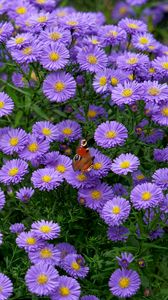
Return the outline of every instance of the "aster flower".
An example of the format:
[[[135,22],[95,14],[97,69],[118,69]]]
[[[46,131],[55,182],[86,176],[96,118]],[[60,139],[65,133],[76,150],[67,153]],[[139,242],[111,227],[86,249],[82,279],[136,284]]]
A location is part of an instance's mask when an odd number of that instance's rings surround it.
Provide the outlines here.
[[[147,51],[151,48],[148,48],[155,43],[155,40],[152,34],[150,33],[144,32],[146,33],[139,33],[135,35],[132,36],[132,41],[131,41],[133,46],[137,49],[143,51]]]
[[[21,33],[19,34],[18,34],[14,37],[12,37],[8,40],[6,45],[9,50],[22,49],[20,48],[25,47],[29,45],[30,45],[33,40],[33,35],[30,33]]]
[[[39,58],[41,54],[41,47],[36,41],[32,41],[31,44],[26,46],[21,49],[11,49],[11,54],[14,60],[20,64],[26,63],[26,64],[34,62],[36,62]]]
[[[153,183],[154,183],[161,188],[161,189],[166,190],[168,189],[168,168],[161,168],[157,170],[156,170],[154,174],[152,175],[152,179]]]
[[[127,196],[128,193],[125,187],[120,183],[117,183],[113,185],[113,192],[115,196]]]
[[[34,233],[31,231],[27,232],[21,232],[16,239],[16,244],[17,244],[19,248],[23,248],[24,250],[28,252],[29,251],[35,251],[40,248],[43,247],[44,243],[44,241],[36,237]]]
[[[74,171],[72,168],[67,172],[66,177],[66,181],[75,188],[90,188],[94,186],[98,183],[98,178],[96,177],[91,176],[90,172],[86,173],[84,173],[81,171]]]
[[[125,72],[118,69],[112,70],[111,68],[108,73],[109,77],[109,83],[108,87],[111,92],[112,92],[114,87],[116,87],[119,83],[123,83],[127,78],[127,73],[125,73]]]
[[[9,8],[7,12],[8,14],[11,19],[15,19],[21,16],[21,17],[25,18],[28,14],[31,14],[35,12],[36,10],[34,6],[32,5],[27,1],[22,0],[18,2],[17,0],[13,1],[10,5],[10,10]]]
[[[141,85],[137,82],[135,81],[131,82],[125,81],[124,82],[123,84],[118,84],[112,91],[112,101],[116,104],[120,106],[120,105],[125,104],[132,104],[136,101],[141,99],[140,86]]]
[[[142,183],[144,184],[140,184],[136,185],[132,191],[130,196],[133,206],[138,210],[145,209],[158,206],[162,201],[163,199],[163,194],[161,188],[156,185],[157,184],[151,183]]]
[[[129,5],[124,2],[121,1],[117,2],[114,6],[114,7],[112,11],[112,19],[116,20],[117,21],[129,15],[133,15],[134,13],[134,12],[130,5]]]
[[[103,107],[101,106],[91,105],[90,103],[89,108],[87,114],[88,119],[92,121],[98,118],[105,117],[107,117],[107,113]]]
[[[1,189],[0,187],[0,210],[3,209],[4,206],[6,201],[5,200],[5,194],[4,193]]]
[[[11,36],[14,29],[11,23],[9,22],[0,22],[0,41],[1,43],[6,42],[9,37]]]
[[[45,190],[49,191],[54,189],[59,186],[63,179],[62,178],[58,172],[53,169],[55,168],[42,168],[44,169],[39,169],[33,172],[32,175],[31,180],[35,188],[37,188],[40,190]]]
[[[156,123],[160,124],[161,125],[167,126],[168,124],[168,103],[167,101],[163,101],[163,103],[162,103],[158,106],[158,110],[152,113],[152,120]]]
[[[4,92],[0,92],[0,117],[2,117],[2,116],[11,114],[12,110],[13,110],[14,106],[13,100],[5,93]]]
[[[129,202],[123,198],[121,197],[114,197],[113,200],[111,200],[107,201],[103,208],[101,212],[101,216],[107,224],[112,225],[112,226],[117,225],[117,226],[123,223],[128,217],[130,213],[131,208]]]
[[[127,240],[129,233],[128,227],[127,229],[126,227],[119,225],[121,226],[110,226],[108,229],[107,236],[108,234],[108,239],[114,241],[112,242],[116,242],[120,241],[125,242]]]
[[[90,46],[82,49],[79,52],[77,56],[77,60],[80,66],[80,69],[92,72],[98,72],[105,68],[107,64],[107,57],[104,51],[97,46]]]
[[[63,28],[62,27],[54,26],[55,27],[50,27],[45,29],[45,30],[40,33],[40,41],[47,43],[46,44],[54,43],[58,44],[56,43],[60,42],[66,45],[69,45],[71,41],[71,35],[70,31]]]
[[[0,182],[1,182],[8,185],[12,183],[12,184],[16,184],[19,182],[21,182],[24,176],[28,171],[28,164],[24,161],[20,159],[12,159],[14,160],[7,161],[2,167],[0,171]]]
[[[72,165],[72,160],[64,155],[59,155],[57,161],[55,163],[51,163],[51,165],[48,164],[48,166],[54,167],[55,170],[59,173],[62,178],[66,178],[66,173],[71,169]]]
[[[124,54],[118,56],[117,61],[117,67],[122,70],[136,72],[145,72],[148,68],[149,64],[149,60],[148,56],[140,53],[125,52]]]
[[[54,290],[58,287],[59,283],[59,275],[57,271],[53,266],[41,263],[30,267],[27,272],[25,278],[26,284],[29,291],[34,294],[41,296],[47,296],[54,292]]]
[[[142,132],[142,134],[140,136],[140,140],[144,141],[146,143],[150,144],[154,144],[158,141],[163,139],[164,137],[164,131],[162,129],[155,128],[151,129],[148,133],[144,132]]]
[[[54,126],[51,122],[47,121],[38,121],[40,122],[36,122],[33,126],[32,129],[32,133],[37,136],[41,137],[42,139],[44,138],[50,142],[54,141],[57,138],[58,134],[57,130],[56,129],[55,124]]]
[[[81,127],[76,121],[69,120],[65,120],[56,124],[56,128],[58,133],[58,137],[57,140],[61,142],[65,142],[63,141],[66,140],[66,139],[71,142],[77,140],[81,138],[81,136],[82,132]]]
[[[95,74],[94,81],[93,79],[93,84],[94,90],[98,93],[103,93],[107,91],[109,78],[109,70],[107,69],[103,69],[105,70],[102,70]]]
[[[60,276],[59,279],[59,285],[55,292],[51,295],[51,300],[78,300],[80,295],[80,286],[78,282],[73,278],[66,276]]]
[[[124,29],[127,33],[132,34],[138,33],[141,32],[146,32],[147,30],[147,26],[143,21],[129,18],[125,18],[120,21],[119,20],[118,26]]]
[[[51,221],[46,221],[42,220],[40,221],[34,222],[31,227],[32,227],[32,231],[35,235],[36,236],[45,240],[48,240],[53,239],[58,237],[60,233],[60,226],[58,224]]]
[[[44,246],[39,249],[38,249],[35,251],[29,251],[29,253],[28,253],[30,261],[34,264],[42,263],[43,264],[53,265],[54,266],[58,266],[60,262],[61,257],[61,253],[54,245],[46,243]]]
[[[7,276],[2,273],[0,273],[0,287],[1,285],[0,299],[5,300],[9,298],[11,296],[13,292],[13,285],[11,281]]]
[[[60,155],[59,151],[53,151],[46,153],[41,159],[41,163],[46,166],[53,167],[57,162]]]
[[[140,170],[136,170],[138,171],[134,171],[132,174],[132,178],[135,186],[136,185],[140,183],[143,183],[147,181],[147,179],[144,175]]]
[[[152,240],[159,239],[157,238],[162,238],[165,232],[162,228],[158,228],[155,230],[150,232],[149,235],[149,239]]]
[[[62,242],[64,243],[59,243],[55,245],[56,249],[57,249],[61,252],[61,256],[60,267],[62,267],[63,266],[65,257],[70,254],[76,254],[77,252],[74,246],[68,243]]]
[[[24,224],[20,223],[15,223],[11,225],[10,228],[9,227],[11,233],[14,233],[19,234],[25,230],[25,228]]]
[[[0,147],[2,151],[6,154],[12,155],[15,152],[19,153],[18,152],[23,150],[27,142],[27,134],[24,130],[20,128],[16,129],[10,128],[7,133],[3,135],[0,141]]]
[[[39,33],[46,25],[48,26],[52,26],[56,20],[56,15],[54,18],[54,15],[50,16],[52,15],[48,12],[40,10],[42,11],[35,13],[31,14],[30,18],[30,22],[32,26],[33,31],[37,33]]]
[[[96,176],[100,178],[103,177],[104,177],[108,174],[111,169],[111,163],[112,163],[111,159],[107,156],[103,154],[99,151],[97,149],[91,148],[90,149],[90,153],[93,158],[94,156],[93,167],[90,172],[90,175]]]
[[[128,136],[127,130],[124,125],[115,121],[107,121],[105,122],[100,124],[97,128],[94,135],[94,138],[97,144],[98,145],[104,148],[111,148],[116,146],[117,145],[123,145]]]
[[[16,192],[16,197],[23,202],[27,203],[31,197],[32,197],[34,193],[34,189],[25,187],[21,188]]]
[[[57,2],[58,1],[52,0],[32,0],[33,4],[38,7],[38,8],[43,9],[47,11],[52,11],[54,9]]]
[[[121,175],[121,174],[126,175],[130,172],[132,172],[138,169],[138,167],[140,164],[139,160],[136,156],[129,153],[125,154],[122,154],[113,161],[112,166],[111,168],[114,173]]]
[[[160,162],[162,161],[165,162],[163,161],[168,161],[168,147],[167,147],[163,149],[154,149],[154,159]]]
[[[81,297],[81,299],[79,300],[98,300],[100,299],[93,295],[89,295]]]
[[[122,29],[122,28],[115,25],[105,25],[101,27],[100,28],[98,32],[99,37],[100,35],[100,40],[101,42],[104,47],[112,45],[117,45],[121,43],[121,42],[125,42],[127,36],[126,31]]]
[[[134,259],[133,255],[131,253],[123,252],[121,253],[121,257],[116,256],[118,257],[116,257],[119,265],[121,268],[128,269],[129,265]]]
[[[126,0],[126,4],[127,3],[132,6],[138,6],[143,4],[147,2],[147,0]]]
[[[83,257],[81,255],[75,254],[69,254],[64,258],[64,262],[63,267],[66,272],[71,276],[75,278],[85,278],[87,275],[89,271],[89,268],[85,266],[85,262]]]
[[[148,102],[149,101],[156,103],[159,103],[160,101],[167,100],[168,87],[167,84],[159,84],[158,81],[145,81],[141,86],[142,91],[143,99]]]
[[[158,73],[162,74],[162,77],[167,76],[168,76],[168,57],[167,55],[163,55],[165,56],[157,57],[153,62],[153,66],[156,70]]]
[[[27,81],[23,75],[23,74],[15,72],[13,72],[12,76],[12,80],[13,84],[17,87],[28,87],[29,85],[28,81]]]
[[[76,87],[76,83],[73,77],[68,73],[66,73],[62,71],[58,71],[58,72],[53,73],[46,76],[46,78],[43,83],[43,92],[48,99],[52,102],[58,102],[58,103],[67,101],[69,99],[75,95]]]
[[[40,58],[40,62],[44,68],[50,71],[55,71],[63,68],[68,62],[69,56],[69,52],[65,46],[61,43],[55,43],[57,44],[52,43],[50,44],[48,44],[42,51]]]
[[[132,270],[118,269],[112,273],[112,274],[110,278],[109,285],[110,290],[113,295],[121,298],[130,297],[131,297],[136,294],[136,293],[140,287],[141,282],[140,279],[140,278],[137,272]]]

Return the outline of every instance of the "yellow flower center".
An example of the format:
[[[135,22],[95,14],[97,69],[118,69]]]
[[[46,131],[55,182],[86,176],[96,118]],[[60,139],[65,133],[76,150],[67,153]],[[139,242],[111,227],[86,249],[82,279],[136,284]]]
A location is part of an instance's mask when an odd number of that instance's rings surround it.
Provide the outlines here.
[[[68,21],[67,24],[71,26],[74,26],[78,24],[78,22],[76,21],[70,20],[72,21]]]
[[[126,13],[127,12],[127,8],[126,7],[122,7],[119,9],[119,13],[122,15]]]
[[[140,43],[144,45],[148,43],[150,41],[145,37],[140,37],[139,40]]]
[[[31,152],[36,152],[37,151],[39,147],[37,143],[33,143],[28,145],[28,150]]]
[[[42,176],[42,181],[47,183],[51,181],[52,180],[51,176],[47,175],[43,175],[45,176]]]
[[[62,132],[63,134],[67,135],[71,135],[73,131],[72,130],[70,127],[67,127],[63,129]]]
[[[132,96],[133,92],[133,90],[131,89],[124,89],[122,92],[122,96],[127,97],[128,97]]]
[[[72,262],[71,267],[75,270],[77,271],[80,270],[81,266],[76,262]]]
[[[59,54],[55,52],[51,52],[49,55],[50,60],[52,61],[56,61],[60,58]]]
[[[88,117],[90,118],[94,118],[97,114],[97,112],[93,110],[89,110],[87,114]]]
[[[55,41],[61,38],[62,36],[60,33],[56,32],[52,32],[49,36],[51,39]]]
[[[51,258],[52,257],[52,253],[51,250],[47,249],[49,248],[45,248],[41,250],[40,253],[40,257],[43,258]]]
[[[114,131],[112,130],[107,132],[106,133],[106,138],[107,138],[111,139],[116,137],[117,135],[118,134]]]
[[[41,16],[40,17],[39,16],[37,20],[39,23],[43,23],[47,21],[47,16]]]
[[[133,74],[129,74],[128,77],[131,81],[132,80],[135,78],[133,78]]]
[[[162,115],[166,117],[168,117],[168,107],[164,107],[161,111]]]
[[[26,7],[22,6],[20,7],[19,7],[16,9],[16,13],[19,14],[25,14],[27,11]]]
[[[120,212],[121,211],[119,206],[114,206],[112,209],[112,213],[115,214],[119,214]]]
[[[98,162],[97,162],[93,165],[93,169],[96,170],[98,170],[102,168],[102,163]]]
[[[51,227],[47,225],[43,225],[40,227],[40,231],[43,233],[47,233],[51,232]]]
[[[38,4],[42,4],[46,3],[46,0],[36,0],[37,5]]]
[[[44,274],[40,274],[37,278],[37,282],[41,285],[46,284],[48,281],[48,277]]]
[[[23,49],[23,54],[28,55],[32,54],[32,47],[27,47]]]
[[[151,199],[152,195],[150,192],[146,191],[147,192],[143,192],[142,195],[142,200],[147,201]]]
[[[113,30],[110,30],[107,34],[107,36],[111,36],[116,37],[118,36],[118,32]]]
[[[8,173],[9,176],[14,176],[18,174],[19,170],[18,168],[11,168]]]
[[[153,50],[155,49],[155,46],[151,46],[153,45],[149,46],[148,45],[148,49]]]
[[[134,57],[133,57],[129,59],[128,58],[127,63],[132,65],[137,63],[138,62],[138,58]]]
[[[16,44],[20,44],[24,42],[25,40],[25,38],[21,37],[19,37],[15,39]]]
[[[38,79],[34,71],[32,71],[31,74],[31,79],[35,81],[39,80]]]
[[[153,68],[149,68],[149,73],[155,73],[155,69]]]
[[[128,27],[132,29],[138,29],[140,27],[136,24],[134,23],[131,23],[127,24]]]
[[[148,91],[149,94],[153,96],[159,95],[160,91],[159,89],[155,87],[151,87]]]
[[[62,286],[59,290],[61,296],[66,296],[70,295],[70,291],[68,287],[63,286],[63,288]]]
[[[94,200],[99,200],[101,197],[101,192],[97,190],[95,190],[91,192],[91,195]]]
[[[83,174],[78,174],[77,177],[78,180],[80,181],[84,181],[88,178]]]
[[[66,169],[65,166],[60,164],[60,165],[57,166],[56,169],[58,172],[63,173],[67,170]]]
[[[62,92],[64,90],[65,86],[65,84],[63,82],[59,81],[54,85],[55,90],[58,92]]]
[[[163,51],[163,54],[168,55],[168,51]]]
[[[112,86],[116,86],[119,82],[119,81],[116,77],[112,77],[111,80],[111,84]]]
[[[128,161],[124,161],[120,163],[120,167],[124,169],[128,168],[129,166],[130,168],[130,162]]]
[[[36,243],[36,239],[32,237],[28,237],[26,240],[26,243],[29,245],[34,245]]]
[[[168,68],[168,62],[164,62],[161,64],[163,68],[167,70]]]
[[[5,104],[4,101],[0,101],[0,109],[4,108]]]
[[[141,175],[137,175],[136,178],[139,180],[141,180],[145,178],[143,174],[139,174]]]
[[[87,59],[90,64],[96,64],[97,62],[97,58],[93,55],[88,55]]]
[[[119,281],[119,286],[122,288],[127,288],[130,284],[130,279],[126,277],[122,277]]]
[[[107,82],[107,78],[104,76],[102,76],[99,80],[100,86],[105,86]]]
[[[10,143],[11,146],[16,146],[18,144],[19,140],[17,137],[12,137],[14,138],[11,138],[9,143]]]
[[[95,39],[91,39],[93,40],[91,41],[93,45],[94,43],[94,45],[99,44],[99,41]]]
[[[47,136],[49,136],[51,134],[51,130],[49,128],[45,127],[42,129],[42,133]]]

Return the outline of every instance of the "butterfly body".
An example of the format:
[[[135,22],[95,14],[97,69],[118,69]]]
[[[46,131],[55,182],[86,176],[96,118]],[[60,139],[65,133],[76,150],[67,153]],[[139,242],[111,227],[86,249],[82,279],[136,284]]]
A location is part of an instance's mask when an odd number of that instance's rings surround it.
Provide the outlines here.
[[[72,166],[74,170],[75,171],[79,170],[77,171],[87,172],[91,170],[93,166],[93,162],[94,158],[93,156],[92,158],[89,149],[88,147],[87,149],[87,141],[83,139],[80,144],[80,145],[76,150],[76,154],[73,159],[72,164]]]

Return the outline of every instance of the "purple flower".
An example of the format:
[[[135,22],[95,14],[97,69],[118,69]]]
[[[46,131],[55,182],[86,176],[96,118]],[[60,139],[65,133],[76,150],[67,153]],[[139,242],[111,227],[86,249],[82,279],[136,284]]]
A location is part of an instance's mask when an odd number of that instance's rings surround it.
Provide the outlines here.
[[[43,92],[48,99],[52,102],[58,102],[58,103],[67,101],[69,99],[75,95],[76,87],[76,83],[73,77],[68,73],[66,73],[62,71],[57,71],[57,72],[47,75],[46,78],[43,83]]]
[[[152,179],[153,182],[162,189],[165,190],[167,190],[168,188],[168,168],[161,168],[157,170],[155,170],[157,171],[153,174]]]
[[[129,153],[125,154],[122,154],[113,161],[111,169],[116,174],[121,174],[126,175],[130,172],[132,172],[138,169],[138,167],[140,164],[139,160],[136,156]]]
[[[140,53],[125,52],[123,55],[119,55],[119,56],[117,59],[117,65],[119,69],[127,71],[140,72],[145,72],[148,68],[149,64],[149,60],[148,56]]]
[[[38,33],[39,32],[47,25],[51,26],[52,25],[54,24],[54,21],[56,21],[56,16],[52,15],[48,12],[42,11],[41,9],[41,11],[37,13],[32,13],[34,14],[30,15],[30,21],[33,31]]]
[[[93,158],[94,156],[93,167],[91,171],[90,170],[90,175],[96,176],[100,178],[103,177],[104,177],[108,174],[111,169],[111,163],[112,163],[111,159],[107,156],[103,154],[99,151],[97,149],[91,148],[90,149],[90,153]]]
[[[108,73],[110,80],[109,86],[108,86],[110,91],[113,92],[113,88],[117,86],[119,83],[123,83],[127,78],[128,80],[127,76],[128,74],[123,71],[122,71],[118,69],[112,70],[114,69],[110,69]]]
[[[59,155],[57,160],[54,164],[54,162],[49,165],[48,163],[48,166],[53,167],[54,167],[55,170],[59,173],[62,178],[66,178],[66,174],[71,168],[72,164],[72,160],[64,155]]]
[[[15,19],[21,16],[24,18],[26,17],[26,15],[30,14],[36,11],[35,7],[28,2],[23,0],[18,1],[14,1],[10,4],[10,8],[8,8],[7,12],[10,18]]]
[[[107,91],[108,86],[109,74],[109,70],[107,69],[103,69],[105,70],[102,70],[95,74],[93,84],[94,90],[98,93],[103,93]]]
[[[54,166],[57,162],[60,155],[59,151],[53,151],[46,153],[41,159],[41,163],[46,166],[48,165],[49,166]]]
[[[115,196],[127,196],[128,193],[125,187],[120,183],[117,183],[113,185],[113,191]]]
[[[150,232],[149,235],[150,240],[154,240],[160,238],[162,238],[165,232],[162,228],[158,228],[155,230]]]
[[[0,210],[3,209],[4,206],[6,201],[5,200],[5,194],[4,193],[1,189],[0,187]]]
[[[131,297],[136,294],[136,293],[140,287],[141,282],[140,279],[140,278],[137,272],[132,270],[118,269],[112,273],[112,274],[110,278],[109,285],[111,293],[115,296],[122,298]]]
[[[75,254],[70,254],[66,256],[64,260],[64,265],[63,267],[66,272],[71,276],[75,278],[85,278],[87,275],[89,271],[89,268],[85,266],[85,262],[83,257],[81,255]]]
[[[135,185],[140,184],[138,183],[143,183],[147,181],[147,179],[140,170],[138,170],[134,172],[133,171],[132,176],[134,184]]]
[[[134,34],[140,32],[146,32],[147,30],[147,26],[143,21],[129,18],[125,18],[120,21],[119,20],[118,26],[119,26],[124,29],[127,33],[132,34]]]
[[[16,239],[16,244],[17,244],[19,248],[23,248],[24,250],[28,252],[29,251],[35,251],[40,248],[43,247],[44,243],[44,241],[40,239],[35,236],[34,232],[30,231],[28,232],[21,232]]]
[[[156,103],[159,103],[160,101],[167,100],[168,88],[167,84],[159,84],[158,81],[145,81],[141,86],[142,91],[143,99],[148,102],[149,101]]]
[[[139,6],[147,2],[147,0],[126,0],[126,4],[127,3],[132,6]]]
[[[96,177],[91,176],[90,172],[86,173],[87,172],[83,173],[82,171],[75,171],[71,168],[67,174],[65,174],[66,181],[70,184],[75,188],[89,188],[95,186],[98,182],[98,178]]]
[[[7,44],[7,48],[10,50],[21,49],[23,47],[30,45],[33,40],[33,35],[30,33],[20,33],[22,34],[18,34],[14,37],[12,37],[8,40]]]
[[[1,300],[5,300],[9,298],[12,295],[13,291],[13,285],[11,281],[7,276],[2,273],[0,273],[0,285],[1,289],[0,298]]]
[[[59,283],[59,276],[57,271],[53,266],[42,263],[41,263],[30,267],[27,272],[25,278],[26,284],[28,288],[29,291],[34,294],[41,296],[47,296],[54,292],[57,287],[58,287]]]
[[[93,295],[89,295],[81,297],[81,299],[79,300],[98,300],[100,299]]]
[[[116,146],[117,145],[123,145],[128,136],[128,134],[127,130],[124,125],[115,121],[107,121],[105,122],[100,124],[97,128],[94,135],[94,138],[97,144],[98,145],[104,148],[111,148]]]
[[[0,42],[3,43],[7,41],[10,36],[11,36],[14,29],[14,28],[10,22],[0,22]]]
[[[55,292],[51,295],[51,300],[78,300],[80,295],[80,286],[78,282],[73,278],[66,276],[60,276],[59,279],[59,285]]]
[[[54,239],[58,237],[60,233],[60,226],[52,221],[46,221],[42,220],[40,221],[34,222],[31,227],[32,227],[32,232],[39,238],[41,238],[45,240],[49,240]]]
[[[56,249],[58,249],[61,253],[61,258],[63,261],[65,257],[70,254],[76,254],[77,252],[74,246],[68,243],[62,242],[64,243],[59,243],[55,245]]]
[[[143,51],[149,51],[150,49],[149,47],[155,43],[155,40],[152,34],[150,33],[144,32],[146,33],[139,33],[135,35],[133,35],[132,40],[132,45],[137,49]]]
[[[16,193],[16,197],[23,202],[27,203],[31,197],[32,197],[34,193],[34,189],[26,187],[22,187],[24,188],[20,188]]]
[[[130,5],[129,5],[124,2],[120,1],[116,3],[115,3],[114,7],[112,11],[112,19],[116,20],[117,21],[129,15],[133,15],[134,13],[134,12]]]
[[[0,92],[0,117],[11,114],[13,110],[14,106],[13,100],[6,94],[4,92]]]
[[[107,117],[107,114],[105,110],[102,106],[98,106],[90,104],[89,107],[87,114],[88,119],[92,121],[98,118],[105,117]]]
[[[107,236],[108,234],[108,239],[114,241],[112,242],[116,242],[120,241],[125,242],[127,240],[129,233],[128,227],[127,229],[126,227],[119,225],[121,226],[110,226],[108,229]]]
[[[19,234],[25,230],[25,228],[24,224],[20,223],[15,223],[11,225],[10,228],[11,233],[14,233]]]
[[[158,73],[162,74],[162,77],[167,76],[168,76],[168,57],[167,55],[163,55],[165,56],[157,57],[153,62],[153,66],[156,70]]]
[[[156,123],[160,124],[161,125],[168,126],[168,101],[164,102],[158,106],[158,110],[153,112],[152,115],[152,120]]]
[[[126,31],[122,29],[122,28],[115,25],[105,25],[101,27],[100,28],[98,32],[99,37],[100,35],[100,41],[101,43],[104,47],[112,45],[117,45],[125,41],[127,37]]]
[[[7,133],[3,135],[0,141],[0,147],[2,151],[6,154],[12,155],[15,152],[19,153],[18,152],[23,150],[27,142],[27,134],[24,130],[19,128],[20,129],[16,129],[10,128]]]
[[[41,48],[39,44],[38,45],[36,41],[34,41],[29,45],[28,45],[21,49],[11,49],[11,54],[14,60],[20,64],[26,63],[26,64],[30,63],[35,62],[39,59],[41,52]]]
[[[56,128],[58,133],[58,138],[57,140],[61,142],[64,142],[65,139],[69,140],[71,142],[75,140],[77,140],[81,138],[82,136],[81,137],[82,132],[81,127],[76,121],[68,120],[68,119],[56,124]]]
[[[163,162],[168,161],[168,147],[167,147],[163,149],[154,149],[154,159],[160,162],[163,161]]]
[[[122,84],[118,84],[114,89],[113,87],[112,94],[112,101],[116,104],[120,106],[120,105],[125,104],[132,104],[136,101],[141,99],[140,89],[140,85],[138,82],[134,81],[132,82],[124,81],[124,83]]]
[[[55,140],[56,140],[56,139],[58,135],[58,133],[56,129],[55,124],[54,126],[51,122],[47,121],[38,121],[40,122],[36,122],[33,126],[32,129],[32,133],[37,136],[41,137],[42,139],[45,138],[46,138],[47,141],[51,142]]]
[[[55,168],[42,168],[44,169],[39,169],[33,172],[32,175],[31,180],[35,188],[37,188],[41,190],[45,190],[49,191],[54,189],[59,186],[63,179],[62,178],[58,172],[53,169]]]
[[[47,43],[45,44],[50,44],[52,41],[52,43],[56,43],[60,42],[64,44],[69,45],[71,41],[71,36],[70,31],[65,29],[61,27],[53,26],[55,27],[50,27],[45,29],[45,30],[41,32],[40,37],[40,41]]]
[[[30,261],[34,264],[38,264],[39,263],[51,265],[56,266],[58,266],[60,262],[61,257],[61,253],[54,245],[46,243],[44,246],[39,249],[38,249],[35,251],[29,251],[29,253],[28,253]]]
[[[2,167],[0,171],[0,182],[1,182],[8,185],[12,183],[12,184],[16,184],[19,182],[21,182],[25,174],[28,173],[28,164],[24,161],[20,159],[12,159],[14,160],[7,161]]]
[[[121,268],[128,269],[129,265],[134,259],[133,255],[131,253],[123,252],[121,253],[121,257],[116,257],[118,261],[118,263]]]
[[[128,217],[130,213],[131,207],[128,201],[121,197],[114,197],[113,200],[111,200],[107,201],[103,208],[101,212],[101,216],[107,224],[113,226],[117,225],[118,226],[124,222]]]
[[[142,183],[144,184],[140,184],[135,187],[134,188],[131,193],[130,198],[134,207],[138,210],[145,209],[158,206],[163,200],[163,194],[161,189],[156,184],[152,183]]]

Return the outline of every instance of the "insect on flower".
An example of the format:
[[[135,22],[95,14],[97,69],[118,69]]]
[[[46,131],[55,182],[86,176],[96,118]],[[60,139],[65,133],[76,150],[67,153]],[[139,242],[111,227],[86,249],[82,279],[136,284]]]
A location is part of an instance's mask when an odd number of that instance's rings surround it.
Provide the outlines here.
[[[93,165],[94,156],[93,158],[91,155],[89,149],[87,146],[87,141],[84,139],[82,139],[79,147],[77,147],[75,156],[74,157],[72,162],[72,166],[75,172],[76,171],[78,170],[84,172],[88,172],[92,169]]]

